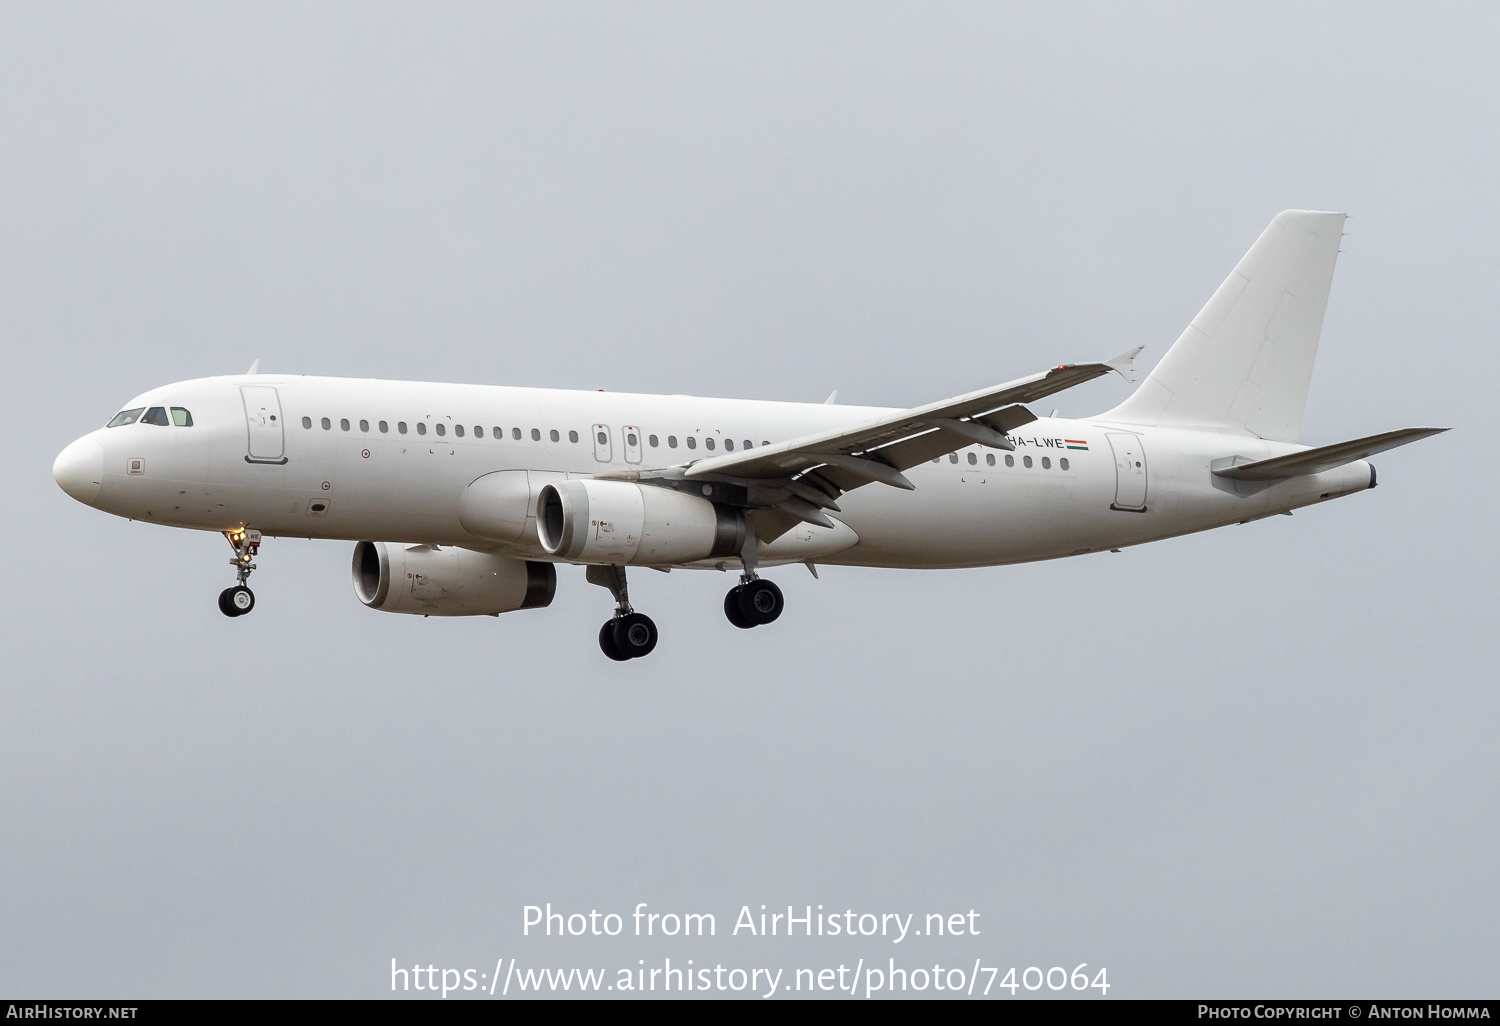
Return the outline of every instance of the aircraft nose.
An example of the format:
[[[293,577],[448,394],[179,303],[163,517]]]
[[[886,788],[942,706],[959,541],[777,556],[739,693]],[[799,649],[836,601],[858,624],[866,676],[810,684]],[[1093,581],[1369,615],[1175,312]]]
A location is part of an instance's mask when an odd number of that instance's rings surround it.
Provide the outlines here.
[[[53,468],[54,479],[65,492],[82,503],[92,505],[102,487],[104,454],[100,445],[90,437],[83,437],[71,443],[56,458]]]

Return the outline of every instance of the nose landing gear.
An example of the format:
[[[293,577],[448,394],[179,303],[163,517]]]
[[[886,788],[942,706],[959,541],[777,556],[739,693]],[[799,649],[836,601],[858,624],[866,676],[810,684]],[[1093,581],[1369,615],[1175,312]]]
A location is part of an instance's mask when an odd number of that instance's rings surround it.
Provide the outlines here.
[[[253,560],[263,539],[260,531],[241,529],[222,532],[236,552],[231,562],[237,572],[237,585],[224,590],[218,597],[219,608],[226,616],[235,617],[246,614],[254,608],[256,598],[246,584],[250,573],[257,568]]]
[[[589,582],[608,589],[616,601],[616,615],[602,625],[599,634],[599,645],[605,655],[616,662],[648,655],[655,647],[658,640],[658,631],[653,621],[646,615],[634,612],[629,603],[624,567],[613,565],[590,565],[585,574]]]
[[[242,615],[249,612],[253,609],[255,600],[253,592],[246,586],[234,586],[221,592],[218,601],[219,608],[227,616],[233,617]]]

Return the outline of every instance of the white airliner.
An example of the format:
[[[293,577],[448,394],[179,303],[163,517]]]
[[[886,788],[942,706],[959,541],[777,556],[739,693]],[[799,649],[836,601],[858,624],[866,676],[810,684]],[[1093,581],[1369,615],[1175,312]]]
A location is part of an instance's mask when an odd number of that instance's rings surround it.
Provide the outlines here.
[[[256,374],[191,380],[147,390],[102,427],[69,444],[54,462],[54,479],[74,499],[126,518],[225,534],[239,581],[219,597],[224,614],[241,616],[255,605],[246,583],[264,535],[354,540],[353,583],[357,598],[374,609],[425,615],[491,615],[550,604],[559,562],[587,565],[587,580],[611,590],[617,611],[599,632],[600,648],[616,661],[649,654],[659,637],[654,623],[629,605],[626,566],[740,570],[723,606],[729,621],[742,629],[772,622],[783,612],[782,593],[759,569],[795,563],[935,568],[1006,564],[1109,550],[1277,514],[1376,486],[1368,456],[1447,429],[1410,428],[1311,449],[1297,442],[1345,214],[1294,210],[1277,216],[1141,386],[1109,412],[1077,420],[1037,417],[1025,405],[1113,370],[1133,381],[1134,350],[1108,362],[1060,366],[994,387],[909,409],[578,391]]]

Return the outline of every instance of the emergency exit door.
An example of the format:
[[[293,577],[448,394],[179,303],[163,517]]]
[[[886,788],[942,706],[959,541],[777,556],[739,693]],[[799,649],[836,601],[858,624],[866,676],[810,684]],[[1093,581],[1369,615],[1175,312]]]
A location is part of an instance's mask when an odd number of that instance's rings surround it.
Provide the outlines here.
[[[593,437],[595,461],[606,463],[610,462],[612,458],[612,447],[610,430],[606,425],[594,424],[591,429]]]
[[[622,436],[624,444],[624,458],[627,463],[638,464],[642,462],[643,452],[640,429],[632,425],[622,426]]]

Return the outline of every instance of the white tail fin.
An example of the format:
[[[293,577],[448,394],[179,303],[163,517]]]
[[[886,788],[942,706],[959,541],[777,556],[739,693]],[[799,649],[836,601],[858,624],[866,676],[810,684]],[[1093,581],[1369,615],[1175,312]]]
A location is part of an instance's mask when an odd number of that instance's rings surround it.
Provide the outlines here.
[[[1278,214],[1136,392],[1102,419],[1145,425],[1189,426],[1223,430],[1242,430],[1266,439],[1297,441],[1346,214],[1292,209]]]

